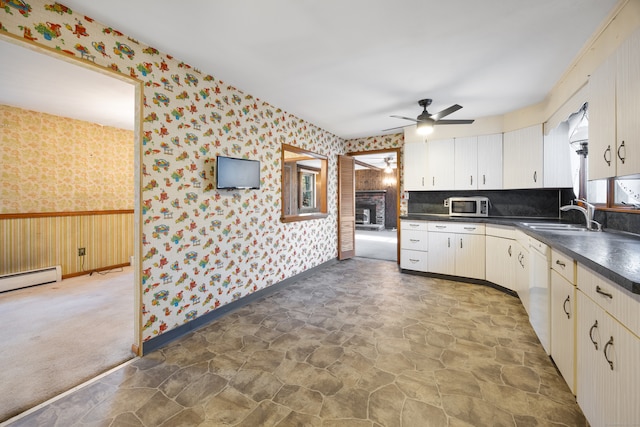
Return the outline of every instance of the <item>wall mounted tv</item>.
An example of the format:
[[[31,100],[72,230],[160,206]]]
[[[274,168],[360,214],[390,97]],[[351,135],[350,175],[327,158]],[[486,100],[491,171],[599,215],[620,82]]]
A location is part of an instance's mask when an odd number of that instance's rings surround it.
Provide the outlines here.
[[[217,156],[216,165],[216,189],[260,189],[260,162],[256,160],[252,160],[236,158],[221,156]]]

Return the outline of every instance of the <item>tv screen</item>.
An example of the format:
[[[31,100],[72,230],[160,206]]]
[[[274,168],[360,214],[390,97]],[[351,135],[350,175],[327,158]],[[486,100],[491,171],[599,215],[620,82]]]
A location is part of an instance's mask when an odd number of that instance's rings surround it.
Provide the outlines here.
[[[219,156],[217,156],[216,167],[216,185],[217,189],[260,189],[260,162],[256,160],[252,160]]]

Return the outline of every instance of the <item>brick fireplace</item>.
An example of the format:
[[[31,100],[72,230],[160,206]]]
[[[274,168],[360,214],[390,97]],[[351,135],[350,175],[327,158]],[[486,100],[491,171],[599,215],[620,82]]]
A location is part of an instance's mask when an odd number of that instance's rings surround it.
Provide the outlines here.
[[[356,191],[355,201],[356,213],[356,228],[367,229],[385,229],[385,208],[386,190],[364,190],[362,191]],[[368,225],[364,219],[367,216],[365,210],[368,210]]]

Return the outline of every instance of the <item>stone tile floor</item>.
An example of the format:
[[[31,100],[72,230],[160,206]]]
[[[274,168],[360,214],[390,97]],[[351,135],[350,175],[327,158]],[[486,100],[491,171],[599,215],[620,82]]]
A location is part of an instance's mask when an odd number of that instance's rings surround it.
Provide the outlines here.
[[[519,299],[489,287],[398,273],[397,263],[358,258],[319,268],[315,273],[250,304],[14,422],[11,427],[26,426],[405,426],[582,426],[587,424],[571,393],[538,342]]]

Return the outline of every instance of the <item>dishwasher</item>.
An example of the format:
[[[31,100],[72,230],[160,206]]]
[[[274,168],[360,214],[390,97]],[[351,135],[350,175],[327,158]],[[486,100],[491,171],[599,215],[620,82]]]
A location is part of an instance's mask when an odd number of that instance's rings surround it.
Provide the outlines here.
[[[530,237],[529,240],[529,256],[530,262],[529,267],[529,320],[547,354],[551,354],[550,333],[550,251],[549,246]]]

